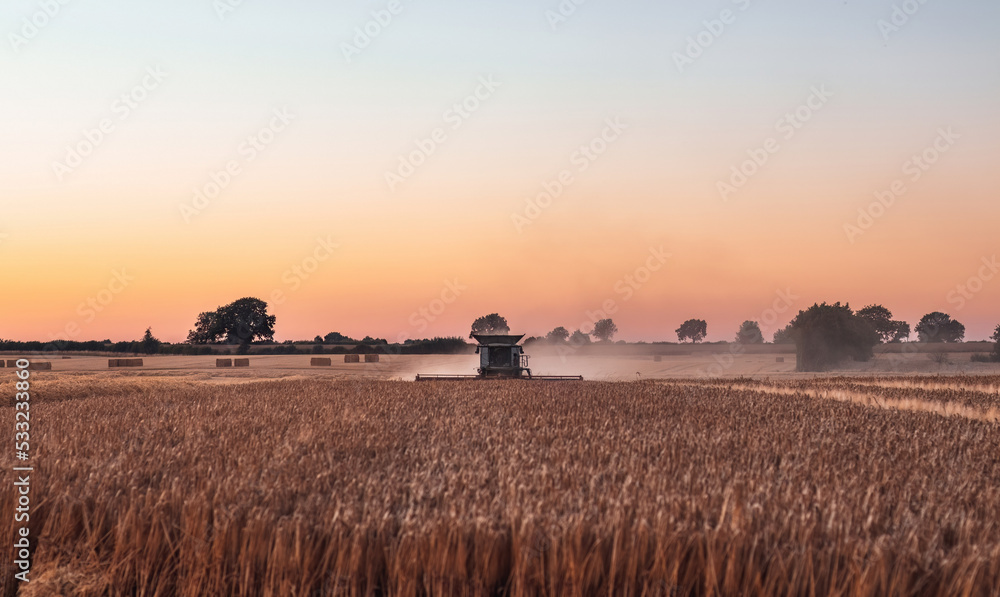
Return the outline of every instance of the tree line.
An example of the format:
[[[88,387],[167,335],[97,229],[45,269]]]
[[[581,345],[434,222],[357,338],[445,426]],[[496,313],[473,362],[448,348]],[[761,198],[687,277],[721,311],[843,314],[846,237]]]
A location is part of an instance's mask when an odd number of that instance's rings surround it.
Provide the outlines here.
[[[908,322],[894,320],[890,310],[880,305],[871,305],[851,314],[862,319],[870,325],[876,333],[881,343],[905,342],[913,334]],[[917,325],[916,330],[919,342],[959,342],[964,339],[965,326],[944,313],[935,312],[925,315]],[[578,340],[610,341],[619,330],[611,319],[603,319],[594,323],[594,330],[588,333],[578,329],[572,333],[560,325],[544,336],[534,338],[555,342],[572,342]],[[707,335],[708,325],[704,319],[690,319],[683,322],[675,331],[679,342],[701,343]],[[506,333],[509,329],[506,319],[495,313],[476,319],[472,326],[472,334],[477,333]],[[735,342],[743,344],[764,344],[765,340],[758,322],[749,320],[743,322],[736,332]],[[776,344],[794,344],[794,321],[773,334],[772,341]]]
[[[908,340],[913,331],[907,322],[893,319],[892,311],[881,305],[870,305],[855,312],[846,304],[837,303],[830,305],[824,302],[800,312],[786,327],[775,332],[772,339],[775,344],[795,344],[798,369],[804,371],[820,371],[848,360],[865,362],[873,358],[875,346],[881,343],[898,343]],[[948,343],[961,342],[965,335],[965,326],[947,314],[937,311],[924,315],[915,327],[918,341],[925,343]],[[577,346],[591,342],[591,337],[598,342],[611,342],[618,329],[611,319],[603,319],[594,323],[594,329],[588,334],[579,329],[571,333],[564,327],[557,327],[543,337],[530,337],[525,343],[542,341],[552,344],[568,344]],[[679,342],[700,343],[707,335],[707,322],[702,319],[688,319],[675,330]],[[478,318],[473,322],[471,335],[479,333],[507,333],[510,329],[506,319],[496,313]],[[736,332],[734,341],[739,344],[762,344],[766,342],[757,321],[747,320],[742,323]],[[996,343],[992,352],[985,360],[1000,362],[1000,324],[992,337]]]
[[[916,332],[918,341],[926,343],[949,343],[963,341],[966,326],[944,313],[934,311],[922,317],[913,330],[907,322],[893,319],[892,311],[881,305],[869,305],[855,312],[846,304],[823,302],[800,312],[786,327],[775,332],[771,341],[776,344],[795,344],[800,368],[804,370],[823,369],[846,359],[866,361],[872,358],[876,344],[903,342]],[[55,341],[51,343],[0,341],[0,351],[92,351],[149,354],[212,354],[211,344],[233,345],[237,354],[246,354],[252,344],[274,344],[276,316],[268,314],[267,302],[253,297],[245,297],[212,311],[200,312],[184,346],[161,343],[148,328],[138,341],[113,343]],[[560,325],[544,336],[527,338],[526,343],[541,342],[579,346],[593,342],[611,343],[619,329],[610,317],[595,322],[591,331],[576,330],[572,332]],[[336,345],[354,345],[354,350],[373,351],[390,346],[386,340],[368,336],[358,341],[335,331],[314,338],[312,352],[331,352],[344,351]],[[435,338],[423,340],[408,340],[394,349],[398,353],[464,352],[468,345],[460,338]],[[496,312],[473,320],[469,337],[478,334],[507,334],[511,330],[507,320]],[[708,325],[704,319],[687,319],[674,331],[679,342],[699,343],[707,337]],[[757,321],[746,320],[737,329],[734,341],[740,344],[762,344],[766,342]],[[281,345],[255,351],[276,354],[300,352],[290,340]],[[997,343],[986,359],[1000,362],[1000,324],[991,338]],[[328,349],[323,345],[335,345]]]

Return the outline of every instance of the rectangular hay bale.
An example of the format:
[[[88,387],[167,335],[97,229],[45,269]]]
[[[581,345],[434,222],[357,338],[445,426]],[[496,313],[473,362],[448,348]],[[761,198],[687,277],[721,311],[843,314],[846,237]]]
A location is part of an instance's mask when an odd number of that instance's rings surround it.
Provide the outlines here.
[[[360,363],[360,355],[354,354],[346,354],[344,357],[344,363]]]
[[[6,362],[6,366],[11,368],[16,367],[17,360],[16,359],[14,360],[7,360]]]
[[[785,358],[783,357],[776,357],[776,362],[779,363],[783,363],[785,362]]]
[[[366,354],[365,357],[365,362],[368,363],[378,363],[380,355],[376,354]]]
[[[233,360],[230,358],[216,358],[216,367],[233,367]]]
[[[234,367],[250,367],[250,358],[238,358],[234,360]]]
[[[311,358],[311,366],[332,366],[332,359],[328,358]]]
[[[143,359],[139,358],[134,358],[132,359],[109,359],[108,364],[109,368],[138,367],[143,367]]]
[[[28,370],[52,370],[52,362],[31,362],[29,365]]]

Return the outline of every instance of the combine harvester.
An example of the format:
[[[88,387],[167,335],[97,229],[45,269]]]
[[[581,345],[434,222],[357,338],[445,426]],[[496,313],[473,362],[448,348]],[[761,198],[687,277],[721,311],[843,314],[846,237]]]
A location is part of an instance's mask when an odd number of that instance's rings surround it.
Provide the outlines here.
[[[477,370],[479,375],[438,375],[418,374],[415,381],[489,379],[516,379],[554,381],[575,380],[583,380],[582,375],[568,376],[541,376],[533,375],[528,367],[528,355],[523,354],[523,347],[517,345],[524,335],[498,335],[474,334],[473,336],[479,343],[475,352],[480,355],[480,366]]]

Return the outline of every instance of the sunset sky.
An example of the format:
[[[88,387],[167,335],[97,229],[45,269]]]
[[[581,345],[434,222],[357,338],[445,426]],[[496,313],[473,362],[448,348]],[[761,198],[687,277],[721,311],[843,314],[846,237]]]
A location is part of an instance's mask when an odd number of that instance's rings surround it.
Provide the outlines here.
[[[305,339],[332,331],[392,340],[466,334],[475,317],[499,311],[516,331],[538,336],[559,325],[577,330],[611,304],[621,340],[677,340],[673,330],[688,317],[708,320],[709,340],[731,340],[743,319],[760,320],[766,338],[813,302],[881,303],[912,325],[929,311],[945,311],[966,325],[968,340],[986,339],[1000,320],[1000,166],[1000,4],[992,0],[795,2],[788,0],[637,2],[383,0],[368,2],[181,0],[168,2],[9,0],[0,11],[0,98],[3,140],[0,144],[0,339],[137,340],[148,325],[162,341],[183,341],[199,313],[248,295],[268,300],[277,319],[276,340]]]

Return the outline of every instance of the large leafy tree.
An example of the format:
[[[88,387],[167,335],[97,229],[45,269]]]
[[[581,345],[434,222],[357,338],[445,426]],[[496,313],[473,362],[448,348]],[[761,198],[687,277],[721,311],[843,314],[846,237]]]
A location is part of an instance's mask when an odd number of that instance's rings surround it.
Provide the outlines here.
[[[262,340],[267,341],[273,340],[276,316],[267,314],[267,303],[257,298],[247,297],[221,307],[212,312],[204,312],[199,315],[194,330],[189,331],[188,343],[210,343],[224,341],[230,344],[248,345],[254,341]]]
[[[740,344],[760,344],[764,343],[764,338],[758,323],[755,321],[747,320],[742,323],[736,335],[736,342]]]
[[[569,338],[570,334],[568,330],[564,326],[559,326],[554,329],[546,335],[546,339],[551,342],[560,343],[565,342]]]
[[[795,340],[791,324],[789,324],[784,328],[777,330],[773,335],[773,344],[794,344]]]
[[[323,337],[323,342],[327,344],[355,344],[357,341],[338,332],[330,332]]]
[[[894,334],[890,342],[901,342],[908,339],[911,334],[911,327],[906,321],[894,321]]]
[[[939,312],[931,312],[922,318],[915,328],[920,342],[934,343],[947,342],[960,342],[965,336],[965,326],[945,313]]]
[[[225,335],[219,315],[219,310],[213,311],[203,312],[198,315],[195,325],[195,329],[190,331],[188,337],[187,342],[193,344],[202,344],[216,342]]]
[[[869,305],[857,311],[856,315],[869,321],[875,330],[879,335],[881,342],[885,343],[902,340],[901,333],[905,329],[905,337],[909,337],[909,326],[906,322],[900,321],[894,321],[890,310],[881,305]]]
[[[498,314],[494,313],[479,318],[474,321],[471,328],[470,337],[476,334],[504,334],[509,333],[510,329],[506,319]]]
[[[685,339],[689,339],[694,343],[699,342],[705,338],[707,334],[707,323],[705,320],[691,319],[684,322],[676,331],[679,341],[683,342]]]
[[[878,333],[867,319],[855,315],[848,305],[842,305],[838,302],[833,305],[824,304],[816,304],[804,311],[800,311],[797,317],[792,321],[791,326],[797,349],[797,370],[802,371],[821,371],[850,359],[857,361],[869,361],[873,356],[873,347],[880,342]]]
[[[600,341],[610,341],[618,331],[617,327],[609,317],[596,322],[592,335]]]

